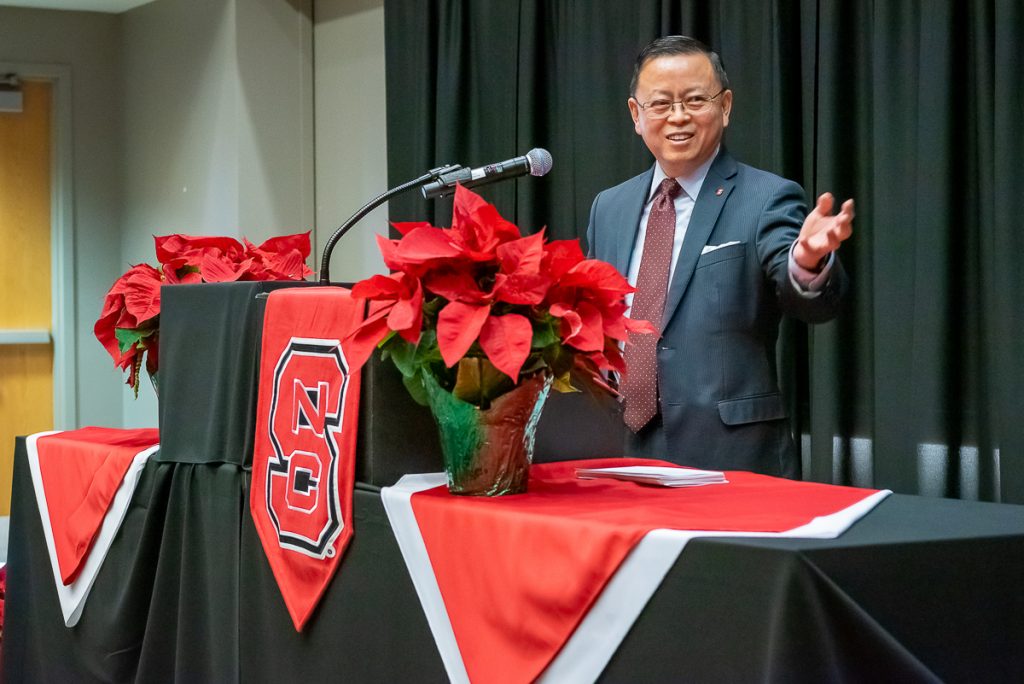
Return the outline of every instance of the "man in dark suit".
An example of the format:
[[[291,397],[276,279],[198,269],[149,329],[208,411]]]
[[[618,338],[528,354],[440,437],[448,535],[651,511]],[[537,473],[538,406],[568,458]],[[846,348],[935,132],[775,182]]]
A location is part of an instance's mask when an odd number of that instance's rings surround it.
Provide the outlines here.
[[[816,324],[835,316],[848,281],[834,250],[852,231],[853,202],[849,199],[834,216],[832,195],[823,194],[809,215],[800,185],[735,161],[721,142],[732,108],[732,93],[720,58],[697,40],[671,35],[648,44],[637,58],[628,105],[636,129],[657,161],[646,173],[600,193],[593,202],[588,230],[590,255],[614,264],[636,287],[630,316],[653,321],[662,335],[637,335],[626,349],[627,373],[621,388],[626,422],[632,430],[627,452],[699,467],[750,470],[774,475],[799,476],[799,466],[777,380],[775,350],[781,314]]]

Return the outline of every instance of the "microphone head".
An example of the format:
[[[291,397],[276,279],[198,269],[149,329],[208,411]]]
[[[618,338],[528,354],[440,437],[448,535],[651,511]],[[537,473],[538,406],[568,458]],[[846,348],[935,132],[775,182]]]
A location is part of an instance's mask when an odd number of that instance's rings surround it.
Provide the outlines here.
[[[526,156],[529,167],[529,173],[534,176],[543,176],[551,170],[553,163],[552,155],[546,150],[542,148],[534,148],[528,152]]]

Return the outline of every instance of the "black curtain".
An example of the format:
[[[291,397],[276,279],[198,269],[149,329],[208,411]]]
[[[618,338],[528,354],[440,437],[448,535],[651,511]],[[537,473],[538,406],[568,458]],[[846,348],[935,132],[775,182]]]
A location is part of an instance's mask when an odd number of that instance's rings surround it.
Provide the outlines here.
[[[854,236],[840,251],[854,284],[847,308],[835,322],[810,328],[788,321],[782,332],[780,363],[804,457],[804,477],[821,481],[888,487],[901,492],[1024,503],[1024,362],[1018,349],[1024,336],[1024,234],[1018,227],[1017,197],[1024,158],[1024,50],[1024,8],[1019,0],[959,1],[775,0],[700,2],[581,0],[385,0],[389,184],[401,183],[444,161],[478,165],[546,147],[556,160],[549,176],[484,187],[480,192],[527,232],[546,225],[552,238],[583,237],[595,193],[645,170],[653,161],[632,128],[625,105],[633,60],[640,47],[659,35],[681,33],[698,37],[721,54],[732,81],[735,105],[725,142],[738,159],[801,182],[810,198],[825,190],[858,201]],[[407,196],[391,201],[391,219],[450,222],[450,204]]]

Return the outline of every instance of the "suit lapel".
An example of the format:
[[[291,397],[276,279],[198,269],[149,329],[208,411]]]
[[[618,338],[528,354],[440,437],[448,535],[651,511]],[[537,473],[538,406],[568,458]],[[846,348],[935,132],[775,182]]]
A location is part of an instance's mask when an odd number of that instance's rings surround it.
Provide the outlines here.
[[[662,324],[662,330],[666,329],[688,286],[701,253],[735,184],[733,180],[737,172],[735,160],[723,148],[709,170],[694,206],[684,240],[677,261],[672,281],[667,295]]]
[[[615,254],[614,265],[621,274],[628,275],[629,268],[639,229],[640,218],[650,190],[654,169],[653,165],[648,172],[636,178],[632,187],[625,189],[625,201],[620,204],[622,213],[617,221],[611,225],[627,226],[631,229],[616,231],[617,243]]]

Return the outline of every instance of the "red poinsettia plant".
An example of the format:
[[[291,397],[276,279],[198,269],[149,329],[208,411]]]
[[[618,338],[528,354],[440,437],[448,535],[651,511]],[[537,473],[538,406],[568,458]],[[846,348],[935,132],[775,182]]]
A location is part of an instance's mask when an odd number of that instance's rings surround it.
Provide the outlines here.
[[[158,267],[144,264],[134,265],[114,283],[106,295],[100,317],[94,325],[94,334],[113,359],[117,367],[128,372],[127,383],[138,396],[140,372],[144,361],[146,369],[157,387],[160,301],[160,286],[167,284],[201,283],[263,280],[301,280],[313,273],[304,262],[311,252],[310,232],[270,238],[257,247],[244,238],[242,243],[231,237],[195,237],[179,234],[154,237]]]
[[[413,398],[426,405],[425,375],[462,400],[486,408],[492,400],[513,388],[520,378],[540,372],[552,374],[555,390],[572,391],[571,374],[611,390],[602,379],[603,371],[624,372],[621,344],[628,341],[630,332],[653,333],[650,322],[629,320],[624,296],[634,290],[612,265],[585,257],[577,240],[545,241],[544,230],[524,237],[517,226],[501,217],[495,207],[461,185],[456,190],[451,228],[439,228],[425,222],[393,223],[400,239],[376,238],[386,266],[393,271],[390,275],[375,275],[354,285],[352,295],[372,301],[369,316],[347,339],[350,361],[358,368],[376,347],[398,367]]]

